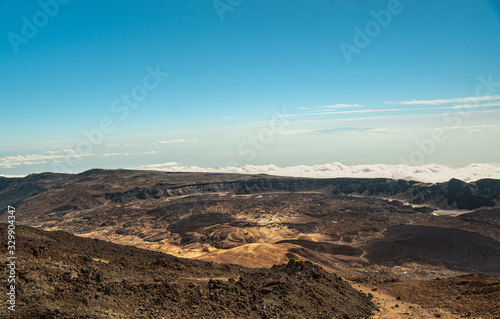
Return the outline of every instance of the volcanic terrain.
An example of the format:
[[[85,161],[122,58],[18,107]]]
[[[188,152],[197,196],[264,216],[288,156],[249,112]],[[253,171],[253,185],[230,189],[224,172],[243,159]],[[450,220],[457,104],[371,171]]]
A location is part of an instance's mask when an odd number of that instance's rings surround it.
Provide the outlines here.
[[[401,292],[409,281],[421,282],[422,289],[439,289],[432,279],[457,277],[472,274],[484,274],[477,281],[488,281],[500,274],[500,180],[484,180],[468,183],[453,179],[448,182],[429,184],[411,181],[384,179],[318,179],[229,174],[181,173],[95,169],[76,175],[47,173],[30,175],[24,178],[0,178],[0,221],[6,221],[6,205],[15,206],[18,223],[45,230],[70,232],[79,236],[128,245],[171,256],[188,258],[200,265],[232,264],[253,268],[281,269],[277,265],[318,265],[327,271],[348,278],[357,278],[365,289],[372,284],[364,279],[374,275],[397,279],[403,284],[380,287],[390,295],[398,294],[409,303],[431,305],[427,299],[413,299]],[[468,313],[456,305],[436,302],[433,307],[445,307],[451,316]],[[498,295],[498,286],[492,285],[492,295],[483,292],[485,300]],[[92,257],[95,250],[76,253],[94,258],[107,260],[105,256]],[[471,313],[494,319],[492,314],[476,312],[472,308]],[[229,268],[252,273],[235,266],[216,266]],[[450,286],[464,280],[450,279]],[[115,254],[126,254],[121,247]],[[84,239],[72,237],[75,242]],[[269,318],[280,316],[272,313]]]

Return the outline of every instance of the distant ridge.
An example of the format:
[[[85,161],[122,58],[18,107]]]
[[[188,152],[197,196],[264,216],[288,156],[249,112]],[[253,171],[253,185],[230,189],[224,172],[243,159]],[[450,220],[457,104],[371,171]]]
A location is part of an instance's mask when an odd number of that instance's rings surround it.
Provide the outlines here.
[[[284,177],[257,175],[195,173],[176,174],[154,171],[128,170],[110,170],[94,169],[76,175],[47,173],[29,175],[24,178],[0,178],[0,209],[4,209],[8,204],[12,205],[27,200],[34,195],[50,196],[51,190],[69,186],[78,188],[85,183],[96,184],[86,205],[110,200],[115,202],[135,198],[139,199],[181,196],[198,193],[229,192],[235,194],[251,194],[281,191],[293,192],[300,191],[320,191],[326,194],[337,195],[361,195],[391,198],[406,201],[412,204],[425,205],[439,209],[460,209],[469,210],[500,205],[500,180],[492,179],[485,179],[467,183],[455,178],[443,183],[424,183],[399,179],[375,178],[328,178],[324,179]],[[70,196],[81,196],[78,192]],[[80,202],[85,199],[80,198],[74,202]]]

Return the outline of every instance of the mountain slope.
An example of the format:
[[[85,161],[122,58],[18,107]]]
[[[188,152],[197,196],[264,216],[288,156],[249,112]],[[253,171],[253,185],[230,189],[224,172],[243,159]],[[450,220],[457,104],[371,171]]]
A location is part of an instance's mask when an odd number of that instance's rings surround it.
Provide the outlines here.
[[[231,318],[357,318],[368,317],[375,308],[369,297],[356,291],[347,283],[337,276],[326,272],[312,263],[294,262],[268,269],[252,269],[177,258],[163,254],[91,239],[82,238],[63,232],[46,232],[18,225],[17,233],[18,276],[16,314],[8,313],[4,298],[0,303],[0,317],[5,318],[218,318],[224,317]],[[0,224],[0,237],[6,237],[6,224]],[[0,276],[5,279],[7,270],[2,266]],[[1,247],[2,254],[6,254],[6,246]]]

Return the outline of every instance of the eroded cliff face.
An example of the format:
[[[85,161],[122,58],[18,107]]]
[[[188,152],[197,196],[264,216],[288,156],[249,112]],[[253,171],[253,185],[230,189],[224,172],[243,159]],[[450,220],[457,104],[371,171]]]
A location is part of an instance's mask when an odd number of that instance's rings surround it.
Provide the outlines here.
[[[200,183],[185,185],[173,185],[161,183],[149,188],[136,188],[126,192],[106,193],[104,198],[122,203],[133,198],[142,199],[175,196],[183,196],[200,193],[210,193],[225,192],[237,195],[279,192],[320,192],[333,195],[356,195],[371,196],[398,199],[413,204],[424,205],[439,209],[456,209],[471,210],[483,207],[492,207],[500,204],[500,180],[482,180],[471,183],[467,183],[453,179],[446,183],[428,184],[413,181],[382,179],[310,179],[292,178],[261,177],[235,181]]]
[[[500,205],[500,181],[489,179],[468,183],[453,179],[448,182],[431,184],[412,181],[384,179],[359,179],[349,178],[319,179],[278,177],[263,175],[212,174],[192,173],[173,173],[115,170],[92,170],[76,175],[44,173],[30,175],[24,178],[0,178],[0,209],[4,209],[7,204],[22,204],[27,214],[88,209],[101,205],[106,202],[120,203],[124,204],[136,200],[145,200],[204,194],[222,194],[244,195],[266,193],[295,192],[318,192],[328,195],[341,195],[370,196],[395,199],[412,204],[428,206],[437,209],[450,209],[469,210]]]

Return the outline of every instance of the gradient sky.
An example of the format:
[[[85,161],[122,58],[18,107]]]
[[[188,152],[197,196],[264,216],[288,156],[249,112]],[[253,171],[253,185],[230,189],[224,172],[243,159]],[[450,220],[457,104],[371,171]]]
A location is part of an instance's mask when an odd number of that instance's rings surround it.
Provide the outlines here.
[[[347,165],[364,164],[420,164],[435,163],[452,166],[463,166],[475,163],[499,163],[500,113],[500,5],[498,0],[388,1],[318,0],[234,1],[176,1],[75,1],[48,7],[52,14],[46,14],[40,3],[56,3],[52,1],[24,1],[0,0],[0,97],[2,120],[0,143],[0,175],[19,175],[47,171],[79,172],[93,167],[114,168],[132,168],[148,165],[194,165],[205,167],[275,164],[281,166],[340,162]],[[143,78],[157,68],[167,74],[157,85],[151,77],[146,83],[153,88],[133,108],[114,101],[134,92],[144,92]],[[357,30],[367,33],[370,42],[356,47]],[[341,49],[349,46],[356,51],[347,58]],[[98,127],[103,121],[114,128],[105,132]],[[383,27],[374,16],[373,11],[384,18]],[[383,10],[391,15],[378,14]]]

